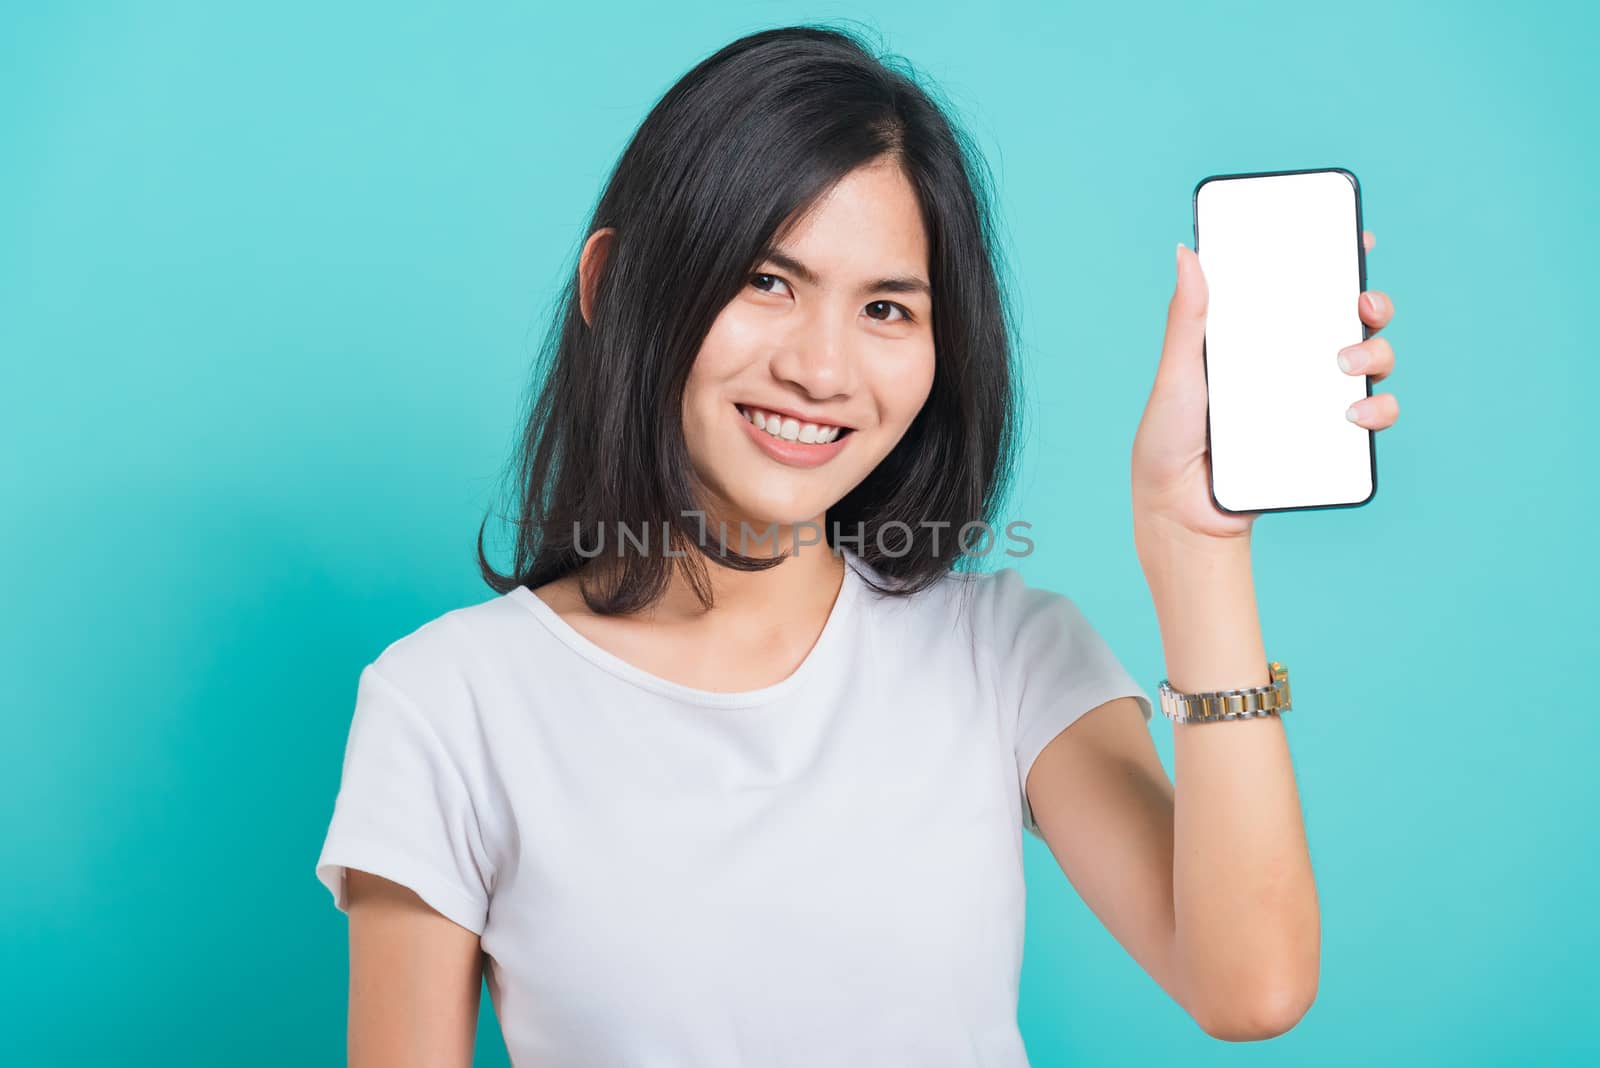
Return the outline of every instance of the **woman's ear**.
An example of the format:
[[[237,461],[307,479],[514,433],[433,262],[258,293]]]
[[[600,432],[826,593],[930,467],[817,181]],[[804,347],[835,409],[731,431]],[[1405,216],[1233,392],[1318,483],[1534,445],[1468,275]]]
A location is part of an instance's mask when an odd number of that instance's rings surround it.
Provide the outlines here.
[[[587,240],[581,254],[579,268],[579,288],[580,310],[586,324],[592,325],[593,313],[598,285],[608,257],[615,232],[614,228],[606,227],[595,231]]]

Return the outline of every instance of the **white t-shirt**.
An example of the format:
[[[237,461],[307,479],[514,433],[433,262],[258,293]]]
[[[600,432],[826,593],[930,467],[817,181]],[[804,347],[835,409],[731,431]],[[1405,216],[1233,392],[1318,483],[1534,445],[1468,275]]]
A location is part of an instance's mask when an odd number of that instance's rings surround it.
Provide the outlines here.
[[[1016,1019],[1024,926],[1023,827],[1036,835],[1022,785],[1037,753],[1081,714],[1114,697],[1134,696],[1148,721],[1152,702],[1068,596],[1026,585],[1014,568],[983,574],[953,572],[910,600],[877,595],[857,571],[889,584],[847,547],[845,580],[818,641],[790,677],[760,690],[722,694],[673,683],[633,666],[587,639],[526,587],[444,614],[389,645],[361,674],[339,791],[316,873],[345,909],[345,868],[363,869],[409,887],[441,914],[481,936],[491,996],[513,1064],[568,1066],[886,1066],[1014,1068],[1028,1064]]]

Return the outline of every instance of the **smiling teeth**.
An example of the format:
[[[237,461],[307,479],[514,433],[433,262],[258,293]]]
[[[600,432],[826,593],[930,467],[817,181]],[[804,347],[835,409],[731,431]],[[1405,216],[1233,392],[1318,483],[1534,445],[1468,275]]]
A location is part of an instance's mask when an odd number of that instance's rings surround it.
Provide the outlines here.
[[[842,427],[810,423],[802,423],[791,417],[785,417],[755,409],[741,406],[740,411],[747,420],[774,437],[805,443],[828,443],[837,439]]]

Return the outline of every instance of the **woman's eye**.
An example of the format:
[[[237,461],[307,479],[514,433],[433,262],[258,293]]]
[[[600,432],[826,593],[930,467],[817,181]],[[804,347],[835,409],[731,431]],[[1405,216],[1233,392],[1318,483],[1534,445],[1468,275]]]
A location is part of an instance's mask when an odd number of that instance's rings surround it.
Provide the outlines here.
[[[876,301],[866,305],[869,316],[877,321],[888,322],[902,321],[909,322],[915,321],[908,309],[898,303],[887,301]],[[780,293],[775,287],[782,286],[787,288],[787,283],[782,279],[769,273],[755,273],[750,278],[750,284],[763,293]],[[890,310],[898,311],[901,318],[884,317],[884,313]]]
[[[751,284],[756,286],[760,291],[769,293],[775,291],[769,287],[769,284],[782,285],[786,285],[783,280],[773,275],[769,274],[758,273],[751,277]]]
[[[893,319],[881,319],[876,315],[871,313],[872,309],[881,308],[898,310],[901,315],[900,321],[912,321],[913,317],[907,309],[897,303],[886,301],[876,301],[866,306],[872,318],[887,322],[898,321]]]

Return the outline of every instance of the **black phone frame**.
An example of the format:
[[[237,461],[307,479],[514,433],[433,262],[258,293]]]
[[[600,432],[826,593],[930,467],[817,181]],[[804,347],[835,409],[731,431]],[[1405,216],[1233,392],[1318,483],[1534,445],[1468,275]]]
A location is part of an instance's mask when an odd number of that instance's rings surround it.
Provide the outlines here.
[[[1367,287],[1361,186],[1357,177],[1351,170],[1341,167],[1315,167],[1298,169],[1209,175],[1197,182],[1192,193],[1194,252],[1198,255],[1200,244],[1198,225],[1198,195],[1203,185],[1213,181],[1320,173],[1338,173],[1345,176],[1354,188],[1356,215],[1356,242],[1358,257],[1359,293],[1366,293]],[[1376,450],[1376,432],[1367,427],[1371,490],[1366,498],[1361,501],[1239,511],[1226,508],[1217,501],[1211,447],[1211,409],[1209,397],[1209,375],[1207,367],[1207,405],[1206,424],[1208,491],[1214,507],[1227,515],[1255,515],[1271,513],[1354,508],[1365,506],[1375,498],[1378,486]],[[1369,339],[1374,334],[1362,318],[1362,341]],[[1363,374],[1367,397],[1373,396],[1371,376]],[[1205,362],[1205,342],[1202,346],[1203,366]]]

